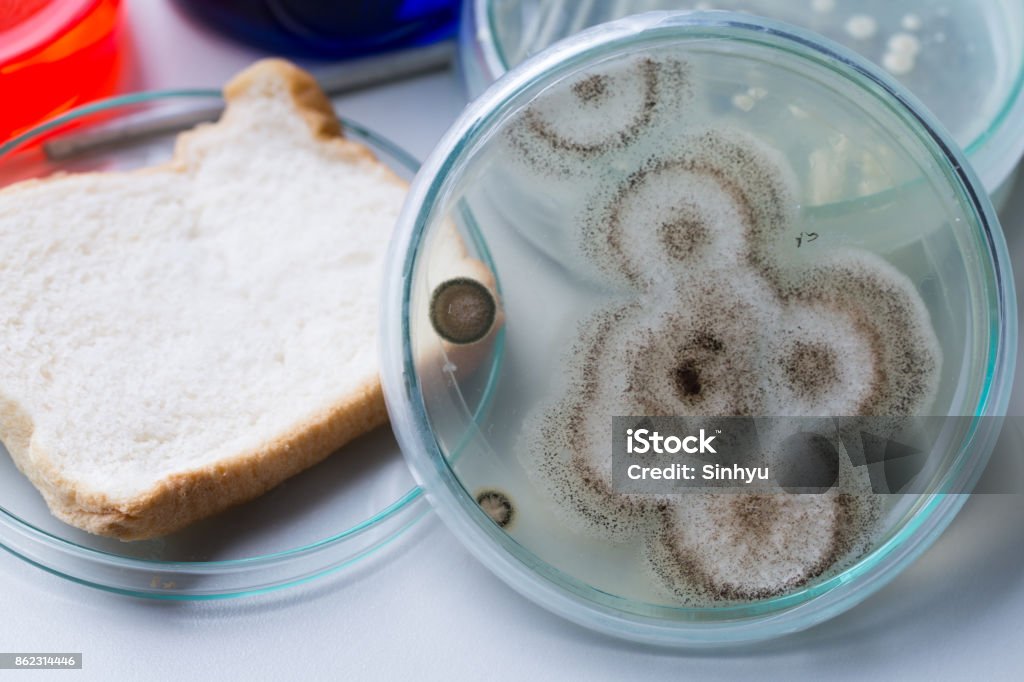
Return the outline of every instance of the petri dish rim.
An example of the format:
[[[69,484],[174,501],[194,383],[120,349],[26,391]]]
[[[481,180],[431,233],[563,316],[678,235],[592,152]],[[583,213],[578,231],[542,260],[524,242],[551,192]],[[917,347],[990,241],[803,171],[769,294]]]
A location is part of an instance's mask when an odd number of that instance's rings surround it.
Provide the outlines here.
[[[487,75],[492,81],[510,70],[507,56],[497,36],[501,33],[495,30],[497,22],[494,12],[494,0],[471,0],[472,20],[476,45],[481,49]],[[1024,117],[1024,57],[1023,55],[1014,80],[1001,107],[991,119],[984,130],[963,148],[968,157],[972,157],[1002,131],[1010,121],[1012,113],[1018,112]],[[863,197],[853,202],[871,199],[873,197]],[[1012,178],[1012,165],[1008,172]],[[823,42],[830,42],[823,38],[818,37]]]
[[[304,583],[339,570],[381,549],[418,522],[430,510],[423,502],[423,490],[414,485],[374,514],[350,527],[324,538],[293,548],[242,558],[205,561],[176,561],[131,557],[83,545],[45,530],[0,505],[0,548],[41,569],[79,584],[122,595],[162,600],[211,600],[262,594]],[[98,562],[129,570],[175,572],[192,576],[220,573],[236,568],[273,567],[289,560],[341,547],[345,542],[395,522],[402,523],[398,529],[385,530],[387,535],[368,549],[349,556],[327,557],[317,571],[257,587],[239,585],[214,593],[169,592],[155,588],[150,590],[121,586],[76,575],[70,570],[57,568],[28,556],[21,543],[4,537],[3,528],[7,527],[32,542],[67,552],[86,562]],[[138,105],[169,103],[173,101],[205,106],[201,112],[212,113],[215,106],[223,106],[223,94],[217,89],[170,89],[135,93],[107,98],[81,106],[37,125],[0,145],[0,165],[19,149],[69,125],[99,114],[135,113]],[[339,116],[343,129],[356,139],[382,151],[404,170],[415,175],[421,165],[413,156],[390,141],[357,122]],[[496,344],[495,357],[476,416],[486,411],[501,364],[504,345],[502,335]],[[472,220],[466,220],[466,229],[480,257],[490,265],[490,257]],[[187,128],[188,124],[175,124],[173,130],[158,129],[154,132],[164,133]]]
[[[570,620],[609,635],[655,645],[686,646],[727,646],[770,638],[814,625],[843,611],[875,592],[924,551],[952,520],[982,471],[999,431],[979,429],[981,416],[1005,414],[1012,382],[1017,339],[1016,302],[1006,245],[991,203],[978,178],[942,126],[903,86],[856,53],[809,32],[783,23],[731,13],[687,13],[655,12],[597,26],[529,59],[476,100],[425,161],[399,222],[400,233],[392,248],[392,275],[401,261],[402,280],[389,279],[385,304],[401,308],[401,328],[386,322],[381,335],[403,345],[402,366],[385,357],[384,386],[396,434],[416,479],[426,489],[438,514],[480,561],[529,599]],[[651,615],[623,612],[619,605],[635,606],[637,602],[601,591],[552,567],[494,525],[466,491],[432,435],[428,413],[417,387],[416,370],[409,333],[412,279],[420,244],[447,187],[446,179],[459,157],[489,133],[491,126],[531,82],[548,79],[631,38],[635,44],[658,41],[657,32],[685,27],[697,38],[715,33],[730,40],[745,32],[748,42],[785,41],[783,47],[826,66],[845,79],[858,78],[865,89],[872,88],[927,141],[955,178],[976,215],[977,241],[987,260],[983,265],[989,315],[984,384],[979,392],[974,418],[954,463],[935,492],[926,495],[891,538],[850,567],[830,579],[788,595],[750,604],[708,608],[643,605]],[[693,617],[703,615],[726,619],[694,624]],[[395,391],[400,375],[405,391]],[[669,621],[656,615],[676,617]]]

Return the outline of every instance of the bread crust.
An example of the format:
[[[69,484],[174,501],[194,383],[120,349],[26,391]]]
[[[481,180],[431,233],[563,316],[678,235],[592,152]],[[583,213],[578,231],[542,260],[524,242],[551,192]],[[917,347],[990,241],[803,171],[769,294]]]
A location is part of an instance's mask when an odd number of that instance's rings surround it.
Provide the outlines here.
[[[103,493],[83,490],[74,481],[67,479],[34,439],[34,425],[29,413],[14,400],[0,392],[0,440],[7,446],[16,465],[40,491],[53,514],[65,522],[92,533],[127,540],[142,540],[172,533],[193,522],[259,496],[277,484],[319,462],[347,442],[388,422],[379,377],[375,376],[338,403],[325,408],[259,448],[198,468],[169,476],[145,493],[127,500],[116,500]],[[224,90],[228,102],[271,87],[279,91],[282,84],[313,135],[322,141],[327,151],[342,160],[380,163],[367,147],[344,138],[332,106],[311,75],[284,60],[271,59],[258,62],[234,78]],[[191,131],[180,135],[174,158],[167,164],[131,172],[144,173],[163,168],[184,171],[183,151]],[[389,170],[389,179],[406,187],[407,183]]]
[[[363,385],[357,392],[258,448],[215,463],[169,476],[145,494],[126,500],[113,500],[105,494],[82,491],[73,481],[68,480],[31,438],[33,427],[31,417],[14,402],[0,397],[0,439],[5,443],[16,465],[40,491],[52,513],[62,521],[92,533],[127,540],[142,540],[169,534],[194,522],[261,495],[290,477],[321,461],[347,442],[388,422],[379,379]]]

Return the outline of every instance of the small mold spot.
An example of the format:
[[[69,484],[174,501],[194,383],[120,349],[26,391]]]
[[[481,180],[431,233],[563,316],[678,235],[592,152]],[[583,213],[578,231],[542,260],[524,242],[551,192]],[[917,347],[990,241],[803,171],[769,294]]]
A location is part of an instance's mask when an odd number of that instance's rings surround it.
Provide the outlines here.
[[[805,397],[819,397],[835,386],[839,380],[837,359],[833,350],[827,344],[799,341],[794,343],[789,353],[783,360],[783,368],[790,386]]]
[[[486,490],[477,495],[477,502],[487,515],[499,526],[504,528],[510,525],[514,517],[514,510],[511,502],[507,496],[503,493],[495,490]]]
[[[608,94],[609,84],[609,76],[602,74],[593,74],[573,84],[572,89],[573,93],[581,104],[596,104],[602,102]]]
[[[721,340],[714,335],[704,332],[697,332],[682,349],[671,374],[671,380],[678,398],[684,402],[691,404],[702,399],[705,388],[705,379],[701,368],[704,363],[712,361],[714,357],[723,353],[725,347]]]
[[[439,336],[448,341],[457,344],[469,344],[480,340],[486,336],[493,326],[496,317],[497,305],[490,291],[478,281],[468,278],[455,278],[444,282],[434,290],[430,306],[430,317],[432,325]]]
[[[682,399],[691,398],[700,394],[703,389],[699,371],[693,361],[685,361],[676,368],[674,372],[674,379],[677,392]]]
[[[662,224],[658,231],[658,236],[668,255],[675,260],[680,261],[684,260],[700,247],[710,244],[711,240],[711,233],[707,226],[698,219],[684,217],[680,219]]]

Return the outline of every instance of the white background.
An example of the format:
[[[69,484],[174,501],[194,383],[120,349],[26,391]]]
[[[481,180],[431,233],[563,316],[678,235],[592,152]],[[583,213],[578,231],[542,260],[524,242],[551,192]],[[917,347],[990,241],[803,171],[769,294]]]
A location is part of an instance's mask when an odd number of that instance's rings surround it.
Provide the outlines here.
[[[119,597],[75,585],[0,552],[0,651],[83,651],[85,670],[48,673],[62,679],[236,678],[269,679],[497,679],[518,680],[744,678],[1020,679],[1024,612],[1024,496],[973,496],[948,531],[917,563],[856,609],[810,631],[763,646],[736,652],[694,655],[636,647],[587,632],[525,601],[482,568],[432,515],[396,548],[338,577],[263,597],[205,603],[158,603]],[[190,21],[164,0],[133,0],[128,7],[137,56],[131,87],[220,86],[232,73],[249,63],[258,53],[229,43]],[[444,73],[351,96],[342,101],[342,113],[375,129],[422,159],[465,103],[454,73]],[[1003,220],[1017,263],[1024,265],[1024,188],[1020,186]],[[46,673],[8,672],[5,679],[35,678]]]

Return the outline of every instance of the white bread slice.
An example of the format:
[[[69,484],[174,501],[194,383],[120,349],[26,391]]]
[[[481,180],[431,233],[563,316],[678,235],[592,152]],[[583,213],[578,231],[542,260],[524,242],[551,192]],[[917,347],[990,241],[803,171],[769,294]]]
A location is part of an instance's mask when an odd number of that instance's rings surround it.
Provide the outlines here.
[[[267,59],[242,72],[224,89],[228,105],[220,121],[180,135],[171,163],[134,172],[71,174],[20,183],[0,191],[0,439],[58,518],[85,530],[127,540],[160,536],[260,494],[387,419],[378,376],[377,342],[379,287],[386,248],[407,186],[361,145],[343,138],[330,103],[309,75],[284,61]],[[468,258],[454,231],[450,251],[455,273],[474,272],[493,284],[482,265]]]

